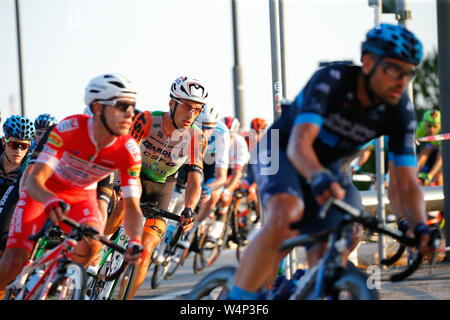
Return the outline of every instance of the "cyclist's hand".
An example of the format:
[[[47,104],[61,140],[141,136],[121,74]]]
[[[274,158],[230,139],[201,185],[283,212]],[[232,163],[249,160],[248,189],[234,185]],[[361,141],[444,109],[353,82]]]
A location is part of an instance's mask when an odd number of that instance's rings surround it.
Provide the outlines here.
[[[338,199],[342,200],[345,196],[345,191],[338,182],[338,178],[329,171],[327,170],[323,170],[318,172],[314,173],[309,182],[311,186],[311,189],[316,198],[317,202],[322,205],[332,196]]]
[[[205,185],[205,186],[202,187],[202,194],[201,192],[200,202],[203,203],[209,200],[211,196],[211,191],[209,187]]]
[[[227,189],[225,188],[222,193],[221,198],[221,200],[224,204],[228,204],[231,200],[232,196],[231,192]]]
[[[44,207],[44,210],[48,217],[53,223],[56,226],[58,226],[60,221],[61,221],[66,217],[68,212],[69,212],[70,208],[69,204],[68,204],[56,196],[52,196],[46,200]]]
[[[439,229],[431,230],[423,223],[419,223],[414,229],[414,234],[417,239],[419,239],[419,251],[422,255],[426,256],[430,256],[434,253],[439,253],[445,251],[445,240],[443,239]]]
[[[184,208],[180,216],[180,224],[183,229],[183,230],[185,233],[189,231],[194,225],[194,223],[195,221],[193,212],[191,208]]]
[[[141,263],[144,259],[144,249],[140,241],[136,239],[127,243],[127,249],[124,255],[124,259],[128,264],[132,265],[136,265]]]

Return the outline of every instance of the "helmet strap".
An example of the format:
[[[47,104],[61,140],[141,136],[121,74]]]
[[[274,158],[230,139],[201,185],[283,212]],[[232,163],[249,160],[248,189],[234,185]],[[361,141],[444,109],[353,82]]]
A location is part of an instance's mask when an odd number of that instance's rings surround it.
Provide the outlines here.
[[[104,109],[105,105],[102,105],[101,113],[100,118],[101,122],[107,131],[112,135],[117,137],[121,135],[116,133],[107,125],[105,116],[104,115]]]
[[[170,118],[171,116],[172,123],[175,128],[175,129],[179,129],[179,128],[176,124],[174,119],[176,110],[178,106],[178,102],[174,100],[173,100],[175,104],[173,109],[174,110],[170,112]]]
[[[365,89],[367,95],[370,101],[371,105],[374,105],[375,103],[375,95],[373,91],[370,86],[370,80],[377,67],[379,63],[378,59],[377,61],[376,59],[375,64],[372,69],[367,75],[363,73],[362,73]]]

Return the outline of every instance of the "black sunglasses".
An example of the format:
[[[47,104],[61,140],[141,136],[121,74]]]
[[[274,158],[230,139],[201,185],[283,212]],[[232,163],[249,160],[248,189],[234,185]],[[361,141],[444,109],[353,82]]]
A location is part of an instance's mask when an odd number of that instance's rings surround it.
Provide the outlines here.
[[[377,60],[383,67],[384,72],[391,77],[396,80],[400,80],[405,76],[407,77],[408,81],[409,81],[415,77],[417,71],[414,69],[406,70],[397,64],[393,63],[387,62],[381,59]]]
[[[133,108],[134,111],[136,105],[136,101],[127,99],[113,99],[115,100],[103,101],[98,101],[101,103],[105,105],[109,105],[122,112],[127,112],[130,106]]]

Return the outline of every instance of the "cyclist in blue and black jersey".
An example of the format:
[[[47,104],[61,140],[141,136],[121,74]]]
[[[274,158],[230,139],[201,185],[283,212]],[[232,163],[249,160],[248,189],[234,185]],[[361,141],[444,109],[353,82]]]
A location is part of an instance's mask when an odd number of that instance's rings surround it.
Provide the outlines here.
[[[24,116],[14,115],[6,119],[3,125],[2,151],[0,151],[0,258],[4,250],[10,224],[15,207],[19,197],[19,189],[20,179],[28,159],[30,143],[34,135],[34,130],[33,123]]]
[[[422,55],[422,45],[415,35],[401,26],[383,24],[369,31],[362,45],[362,66],[335,64],[319,69],[312,77],[290,106],[283,108],[281,117],[274,122],[268,133],[269,138],[277,130],[279,134],[279,147],[276,153],[271,151],[271,139],[268,139],[267,152],[271,160],[268,164],[260,162],[256,167],[256,177],[267,219],[261,231],[248,246],[235,277],[229,299],[247,299],[258,298],[257,291],[271,283],[283,257],[279,250],[283,241],[298,234],[298,230],[291,229],[290,225],[295,222],[302,234],[320,231],[336,225],[343,215],[330,211],[323,221],[317,215],[319,208],[329,197],[333,196],[361,209],[361,199],[356,188],[350,182],[341,180],[341,159],[353,154],[365,143],[382,135],[389,135],[389,150],[393,155],[394,171],[396,176],[394,188],[398,191],[401,211],[415,235],[420,241],[419,252],[430,255],[431,249],[428,245],[431,230],[427,227],[424,201],[416,176],[416,161],[414,151],[414,132],[416,124],[414,107],[405,90],[409,82],[415,74],[415,68],[420,62]],[[307,260],[310,267],[316,264],[326,250],[326,243],[315,243],[307,248]],[[264,169],[273,166],[278,163],[278,172],[264,176]],[[346,249],[344,257],[351,251]]]
[[[53,128],[58,122],[56,118],[53,116],[47,113],[39,115],[36,119],[34,123],[35,131],[35,135],[31,145],[30,150],[34,150],[43,136],[46,132],[51,126]]]

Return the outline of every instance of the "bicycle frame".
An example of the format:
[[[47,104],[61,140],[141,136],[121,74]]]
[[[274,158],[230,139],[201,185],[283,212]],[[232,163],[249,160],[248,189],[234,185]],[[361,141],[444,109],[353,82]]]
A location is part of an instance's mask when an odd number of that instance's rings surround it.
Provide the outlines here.
[[[73,251],[78,241],[68,238],[59,245],[36,260],[32,261],[28,260],[22,271],[13,283],[6,288],[16,288],[20,290],[19,294],[15,297],[18,299],[28,300],[36,294],[39,293],[39,299],[45,299],[53,283],[60,264],[65,261],[69,261],[73,255]],[[44,273],[30,291],[23,297],[25,290],[25,283],[28,275],[40,267],[45,267],[43,266],[48,265]],[[42,285],[44,285],[41,292],[37,292]]]

